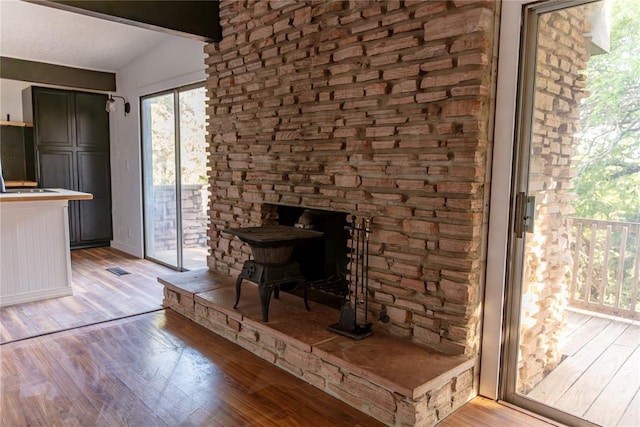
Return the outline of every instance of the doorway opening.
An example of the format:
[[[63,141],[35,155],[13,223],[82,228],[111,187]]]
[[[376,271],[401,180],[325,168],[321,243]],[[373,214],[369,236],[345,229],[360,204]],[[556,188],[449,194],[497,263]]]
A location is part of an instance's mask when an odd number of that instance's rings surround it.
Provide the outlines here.
[[[207,173],[205,90],[201,83],[143,97],[141,103],[145,234],[145,257],[181,271],[207,267],[207,206],[209,195]]]

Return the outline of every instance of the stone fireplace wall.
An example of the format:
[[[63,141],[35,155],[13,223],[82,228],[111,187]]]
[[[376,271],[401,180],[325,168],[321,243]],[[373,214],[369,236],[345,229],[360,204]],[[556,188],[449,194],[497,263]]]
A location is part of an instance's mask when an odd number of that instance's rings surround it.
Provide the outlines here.
[[[370,306],[374,320],[384,313],[391,321],[373,325],[447,353],[476,355],[484,260],[483,255],[494,81],[496,1],[368,1],[222,0],[219,7],[224,40],[206,46],[207,82],[211,177],[209,268],[237,275],[250,250],[245,245],[222,232],[224,228],[261,225],[273,219],[269,203],[347,212],[360,217],[374,218],[370,247]]]

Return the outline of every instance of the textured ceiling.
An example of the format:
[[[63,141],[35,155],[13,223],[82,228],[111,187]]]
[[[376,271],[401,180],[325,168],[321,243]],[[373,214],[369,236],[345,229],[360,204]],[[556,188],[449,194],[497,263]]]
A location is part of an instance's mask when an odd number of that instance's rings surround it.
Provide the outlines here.
[[[16,0],[0,0],[0,55],[2,56],[89,69],[103,71],[116,72],[140,55],[167,39],[175,36],[52,8]]]

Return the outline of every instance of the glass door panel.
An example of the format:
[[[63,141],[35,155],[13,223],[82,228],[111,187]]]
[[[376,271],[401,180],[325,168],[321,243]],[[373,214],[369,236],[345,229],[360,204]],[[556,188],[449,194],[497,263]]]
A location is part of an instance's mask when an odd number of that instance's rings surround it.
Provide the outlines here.
[[[178,237],[176,199],[177,190],[176,169],[175,109],[173,93],[142,99],[142,117],[144,165],[145,249],[146,256],[178,269]]]
[[[205,132],[206,113],[205,88],[200,87],[179,92],[180,129],[180,149],[182,233],[182,249],[183,267],[187,269],[206,268],[207,248],[207,206],[209,193],[208,189],[207,166],[207,150]]]
[[[617,1],[552,1],[534,4],[525,11],[525,53],[521,89],[517,192],[514,196],[512,252],[512,299],[507,359],[506,400],[571,425],[591,424],[622,426],[639,424],[640,358],[640,339],[638,287],[640,212],[640,112],[640,59],[640,7]]]

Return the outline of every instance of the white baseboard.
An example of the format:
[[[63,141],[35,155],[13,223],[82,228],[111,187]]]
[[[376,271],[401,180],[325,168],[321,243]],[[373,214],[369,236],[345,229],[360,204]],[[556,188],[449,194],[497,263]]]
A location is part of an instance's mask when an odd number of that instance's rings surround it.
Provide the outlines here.
[[[11,295],[3,297],[0,301],[0,307],[4,307],[12,305],[36,301],[53,298],[56,298],[65,296],[69,296],[73,294],[71,287],[63,287],[61,288],[57,288]]]
[[[112,240],[110,244],[112,248],[119,250],[128,254],[139,258],[143,258],[144,254],[141,248],[129,245],[128,244]]]

